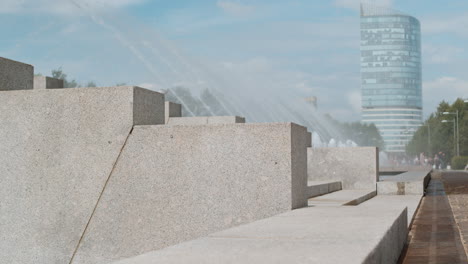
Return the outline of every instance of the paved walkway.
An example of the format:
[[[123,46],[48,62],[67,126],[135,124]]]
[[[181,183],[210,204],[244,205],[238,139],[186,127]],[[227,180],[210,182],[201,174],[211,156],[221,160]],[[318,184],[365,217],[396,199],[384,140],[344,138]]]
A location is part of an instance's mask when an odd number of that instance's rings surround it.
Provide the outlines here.
[[[464,232],[468,240],[468,210],[462,208],[468,203],[468,174],[462,173],[444,172],[444,174],[433,177],[428,187],[426,196],[422,200],[420,207],[415,217],[410,233],[410,239],[407,251],[403,253],[401,263],[405,264],[428,263],[446,264],[468,263],[456,219],[464,220],[464,230],[462,227],[462,238]],[[455,204],[453,212],[449,202],[449,196],[451,202]],[[463,194],[457,194],[457,196],[452,196],[456,192],[463,192]]]

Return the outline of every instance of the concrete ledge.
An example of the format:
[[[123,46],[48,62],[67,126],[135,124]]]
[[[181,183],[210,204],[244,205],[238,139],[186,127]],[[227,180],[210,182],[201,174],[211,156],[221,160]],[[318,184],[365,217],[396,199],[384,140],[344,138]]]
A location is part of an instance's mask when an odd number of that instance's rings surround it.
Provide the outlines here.
[[[0,263],[69,263],[121,151],[134,124],[164,122],[164,112],[157,112],[158,104],[163,107],[164,103],[162,94],[133,87],[115,87],[111,88],[89,88],[11,91],[0,91],[0,235]]]
[[[50,77],[42,76],[34,76],[34,89],[59,89],[64,88],[64,82],[63,80]]]
[[[310,206],[341,206],[348,205],[352,206],[361,204],[361,203],[370,199],[377,195],[375,190],[342,190],[338,191],[313,198],[309,199],[308,204]]]
[[[226,124],[241,123],[245,123],[245,118],[236,116],[211,116],[207,117],[170,117],[168,120],[167,124],[170,125],[192,125],[213,124]]]
[[[425,170],[411,171],[400,174],[393,176],[380,176],[380,180],[377,184],[377,191],[379,195],[424,195],[425,190],[430,180],[430,173],[433,169],[427,169]]]
[[[180,104],[167,101],[165,103],[165,123],[168,124],[169,120],[169,118],[182,117],[182,105]]]
[[[407,209],[408,228],[410,228],[412,222],[416,214],[418,208],[423,196],[421,195],[377,195],[377,196],[359,205],[359,207],[363,207],[372,208],[379,207],[393,209],[402,209],[406,207]]]
[[[33,81],[34,69],[32,65],[30,65],[15,61],[0,57],[0,91],[21,90],[28,90],[33,89]]]
[[[343,190],[375,190],[378,177],[378,152],[376,147],[350,147],[348,148],[308,148],[308,181],[341,181]]]
[[[315,182],[309,181],[308,183],[307,190],[308,198],[312,198],[318,196],[341,190],[341,182]]]
[[[184,126],[135,126],[122,153],[94,215],[82,240],[73,263],[105,263],[169,246],[242,224],[273,216],[300,207],[307,206],[306,189],[307,184],[306,165],[306,128],[290,123],[278,124],[223,124]]]
[[[300,209],[273,217],[213,234],[206,237],[191,241],[115,263],[116,264],[147,264],[154,263],[177,264],[183,263],[188,264],[202,263],[207,264],[230,263],[264,264],[277,263],[319,263],[323,264],[352,263],[396,263],[407,237],[407,214],[406,209],[385,208],[380,206],[371,206],[367,207],[328,207]]]

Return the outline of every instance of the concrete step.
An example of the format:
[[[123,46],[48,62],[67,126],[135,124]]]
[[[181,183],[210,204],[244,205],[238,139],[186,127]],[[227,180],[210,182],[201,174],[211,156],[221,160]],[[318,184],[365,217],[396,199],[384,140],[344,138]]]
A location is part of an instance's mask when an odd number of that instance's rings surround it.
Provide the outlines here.
[[[311,198],[319,196],[333,192],[338,191],[342,189],[342,185],[341,181],[309,181],[308,183],[307,190],[308,198]]]
[[[357,206],[337,207],[311,207],[299,209],[262,220],[223,231],[201,238],[117,262],[113,264],[141,264],[154,263],[177,264],[195,264],[202,263],[207,264],[230,263],[264,264],[279,263],[318,263],[323,264],[352,263],[396,263],[407,237],[406,209],[403,205],[399,208],[386,208],[380,205],[364,207]]]
[[[407,208],[408,227],[410,227],[412,221],[413,221],[420,203],[423,196],[421,195],[378,195],[371,200],[366,201],[359,205],[359,207],[363,207],[376,208],[380,207],[385,208],[397,209],[405,207]]]
[[[354,205],[358,205],[365,201],[366,201],[372,198],[376,195],[376,190],[341,190],[332,193],[309,199],[308,204],[310,206],[333,206]]]

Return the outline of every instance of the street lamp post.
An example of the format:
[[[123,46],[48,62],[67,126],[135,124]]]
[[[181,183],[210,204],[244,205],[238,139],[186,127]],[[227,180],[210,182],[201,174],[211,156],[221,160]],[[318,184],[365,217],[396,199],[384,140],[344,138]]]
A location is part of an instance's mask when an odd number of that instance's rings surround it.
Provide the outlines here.
[[[456,117],[456,152],[457,156],[460,156],[459,151],[459,114],[458,110],[455,112],[444,112],[441,114],[446,115],[455,115]],[[464,102],[468,102],[468,100],[467,100]]]
[[[448,122],[455,124],[453,125],[454,137],[454,153],[456,150],[456,145],[457,147],[455,140],[456,140],[455,125],[456,124],[455,120],[443,120],[440,122],[445,123],[450,123]]]

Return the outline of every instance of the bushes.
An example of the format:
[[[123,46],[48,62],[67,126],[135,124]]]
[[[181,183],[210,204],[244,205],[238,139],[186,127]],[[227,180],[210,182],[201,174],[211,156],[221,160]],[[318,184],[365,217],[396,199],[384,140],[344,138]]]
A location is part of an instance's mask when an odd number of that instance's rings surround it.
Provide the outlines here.
[[[463,170],[468,163],[468,156],[456,156],[452,158],[451,165],[452,169],[457,170]]]

